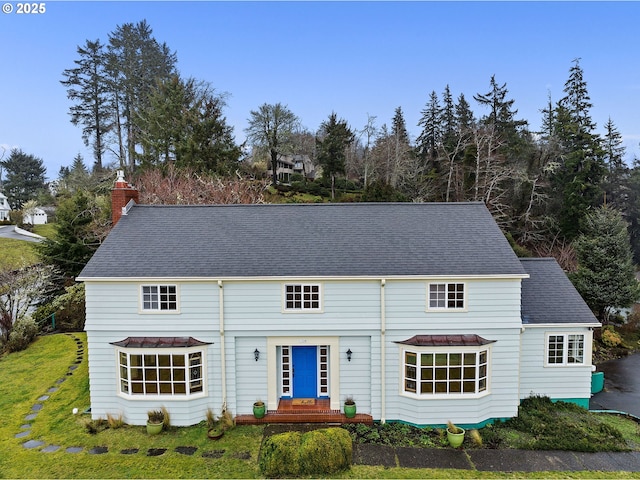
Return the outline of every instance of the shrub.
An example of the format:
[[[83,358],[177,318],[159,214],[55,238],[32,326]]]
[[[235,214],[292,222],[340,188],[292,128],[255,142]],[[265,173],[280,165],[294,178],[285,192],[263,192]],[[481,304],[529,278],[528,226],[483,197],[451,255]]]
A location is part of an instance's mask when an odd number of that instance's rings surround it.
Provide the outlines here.
[[[608,325],[603,328],[601,334],[601,340],[604,345],[608,347],[615,347],[620,346],[623,342],[621,336],[617,333],[612,325]]]
[[[604,451],[623,451],[628,450],[622,435],[618,430],[604,423],[593,414],[573,403],[559,401],[553,403],[548,397],[535,396],[522,400],[518,416],[504,422],[504,426],[528,434],[529,438],[526,444],[518,447],[535,450],[562,450],[587,452]]]
[[[340,428],[317,429],[303,434],[299,432],[288,432],[272,436],[266,439],[261,450],[259,464],[261,472],[267,477],[314,475],[320,474],[325,475],[338,472],[349,468],[352,460],[352,447],[351,438],[348,432]]]
[[[33,341],[36,338],[38,331],[37,325],[32,318],[27,316],[22,318],[15,322],[4,347],[9,352],[17,352],[26,349]]]

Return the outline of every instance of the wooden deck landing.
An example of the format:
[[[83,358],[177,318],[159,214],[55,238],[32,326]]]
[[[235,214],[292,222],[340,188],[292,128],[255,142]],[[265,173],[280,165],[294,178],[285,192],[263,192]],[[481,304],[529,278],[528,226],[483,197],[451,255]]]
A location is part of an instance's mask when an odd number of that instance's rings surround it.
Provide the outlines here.
[[[335,424],[358,423],[373,424],[373,419],[371,415],[358,413],[354,418],[348,418],[339,410],[330,410],[330,399],[317,399],[313,405],[293,405],[292,399],[281,399],[277,410],[268,410],[266,414],[262,419],[258,419],[251,415],[238,415],[235,419],[237,425],[250,425],[284,423],[324,423]]]

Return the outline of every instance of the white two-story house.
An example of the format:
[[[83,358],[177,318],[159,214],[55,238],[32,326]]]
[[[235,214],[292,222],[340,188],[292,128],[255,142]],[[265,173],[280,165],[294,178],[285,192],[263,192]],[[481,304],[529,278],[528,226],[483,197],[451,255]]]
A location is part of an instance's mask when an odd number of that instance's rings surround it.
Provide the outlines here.
[[[86,319],[92,417],[121,413],[129,424],[144,424],[148,409],[166,406],[175,425],[193,425],[203,420],[208,407],[218,411],[223,404],[239,419],[249,419],[255,399],[266,401],[269,421],[276,421],[279,408],[292,399],[318,401],[329,411],[338,413],[347,395],[355,399],[358,411],[378,421],[401,421],[417,425],[441,425],[450,420],[465,426],[481,426],[493,420],[515,417],[520,400],[535,393],[588,406],[590,394],[592,329],[601,326],[553,259],[518,259],[483,203],[147,206],[131,203],[77,280],[86,283]]]

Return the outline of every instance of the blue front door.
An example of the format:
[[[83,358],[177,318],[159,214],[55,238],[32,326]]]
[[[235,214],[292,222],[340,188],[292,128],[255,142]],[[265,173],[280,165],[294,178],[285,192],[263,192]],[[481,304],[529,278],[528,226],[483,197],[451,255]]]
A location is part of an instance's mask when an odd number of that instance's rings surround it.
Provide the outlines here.
[[[293,398],[317,398],[317,346],[292,346],[292,353],[293,381]]]

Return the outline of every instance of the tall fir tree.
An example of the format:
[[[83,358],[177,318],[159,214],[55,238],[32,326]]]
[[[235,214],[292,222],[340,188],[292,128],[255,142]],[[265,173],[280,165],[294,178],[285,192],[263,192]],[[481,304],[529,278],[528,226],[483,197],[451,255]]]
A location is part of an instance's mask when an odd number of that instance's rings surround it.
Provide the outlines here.
[[[87,40],[84,46],[76,48],[80,59],[75,60],[76,68],[63,70],[63,75],[65,79],[60,82],[67,88],[67,97],[75,103],[69,110],[72,124],[82,126],[82,137],[86,146],[91,146],[93,152],[95,169],[101,170],[103,166],[103,156],[107,146],[106,138],[112,124],[112,112],[109,100],[109,88],[105,72],[106,63],[104,47],[99,40],[91,41]]]
[[[317,157],[318,163],[323,167],[323,175],[328,175],[331,180],[331,198],[335,199],[335,179],[337,174],[345,173],[345,167],[346,153],[347,149],[355,139],[355,135],[348,125],[346,120],[338,119],[336,113],[332,112],[328,119],[321,124],[317,137],[316,143]]]
[[[559,167],[552,178],[555,189],[560,231],[567,239],[574,239],[579,231],[581,223],[591,208],[601,205],[603,201],[603,193],[602,184],[606,171],[600,137],[595,132],[596,124],[591,120],[590,109],[592,108],[583,71],[577,58],[570,70],[570,74],[564,88],[565,96],[558,102],[555,119],[555,131],[560,147]]]
[[[140,144],[141,129],[139,123],[139,113],[147,107],[150,94],[158,80],[168,79],[176,73],[177,55],[169,49],[166,43],[160,43],[153,37],[151,26],[144,20],[137,23],[126,23],[117,27],[109,36],[106,58],[106,69],[109,79],[109,86],[112,93],[110,97],[114,119],[114,129],[119,146],[120,167],[128,166],[131,170],[135,167],[137,158],[137,148]]]

